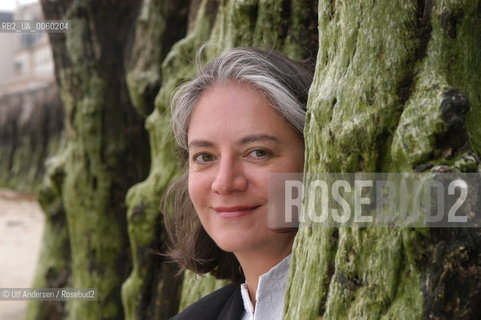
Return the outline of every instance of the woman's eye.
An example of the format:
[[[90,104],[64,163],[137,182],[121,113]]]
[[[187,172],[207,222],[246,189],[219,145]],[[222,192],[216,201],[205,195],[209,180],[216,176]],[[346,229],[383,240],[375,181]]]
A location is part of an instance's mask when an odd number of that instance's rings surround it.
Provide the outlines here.
[[[269,155],[269,152],[266,150],[261,149],[258,149],[251,151],[249,154],[254,157],[257,158],[261,158],[265,157]]]
[[[193,160],[194,162],[198,162],[203,163],[208,162],[213,160],[213,156],[209,154],[204,153],[200,154],[194,155]]]

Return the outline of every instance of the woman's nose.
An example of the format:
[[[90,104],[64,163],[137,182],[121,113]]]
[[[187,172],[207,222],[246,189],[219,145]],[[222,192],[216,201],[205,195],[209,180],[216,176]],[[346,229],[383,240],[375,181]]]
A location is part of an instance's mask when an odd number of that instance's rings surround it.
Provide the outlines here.
[[[227,159],[227,158],[220,161],[216,175],[214,180],[212,184],[212,191],[221,194],[228,194],[234,192],[240,192],[245,190],[247,186],[247,180],[242,168],[240,164],[234,159]]]

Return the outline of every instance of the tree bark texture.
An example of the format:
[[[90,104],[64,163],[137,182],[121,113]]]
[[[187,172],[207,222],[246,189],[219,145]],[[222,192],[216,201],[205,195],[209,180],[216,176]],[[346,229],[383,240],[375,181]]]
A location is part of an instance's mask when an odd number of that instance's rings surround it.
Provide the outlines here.
[[[180,168],[172,152],[173,148],[168,136],[168,120],[158,114],[168,111],[165,100],[159,105],[155,100],[160,88],[172,88],[176,75],[181,70],[177,64],[175,69],[167,69],[162,63],[174,43],[185,36],[189,9],[189,1],[171,1],[153,0],[144,1],[137,19],[132,55],[128,63],[127,81],[130,95],[137,111],[144,116],[150,115],[145,123],[150,136],[151,166],[147,179],[129,189],[127,196],[127,206],[128,232],[132,255],[132,270],[128,278],[122,285],[122,301],[125,312],[125,319],[166,319],[177,312],[181,280],[175,276],[178,268],[172,263],[165,263],[166,259],[157,253],[165,253],[165,236],[162,226],[162,217],[159,211],[160,196]]]
[[[33,288],[57,288],[72,287],[71,280],[71,257],[69,235],[66,219],[66,215],[62,197],[62,185],[65,179],[64,164],[64,159],[60,155],[56,157],[50,158],[45,180],[39,189],[37,195],[41,206],[46,218],[42,241],[42,249],[37,264],[35,276],[33,283]],[[64,301],[50,301],[30,300],[28,304],[26,318],[28,320],[56,320],[65,319],[67,316],[66,306]]]
[[[403,172],[447,170],[458,172],[479,172],[481,104],[481,1],[336,1],[320,0],[319,5],[319,48],[315,78],[310,92],[306,130],[306,172]],[[481,317],[480,300],[481,296],[481,235],[479,229],[454,229],[322,228],[313,226],[300,229],[295,242],[285,309],[285,319],[477,319]],[[306,198],[306,209],[316,200]]]
[[[71,273],[68,285],[75,288],[98,288],[98,300],[94,303],[78,300],[67,302],[66,313],[68,319],[120,319],[125,316],[121,303],[121,286],[131,269],[131,255],[128,241],[125,198],[128,188],[146,176],[149,163],[149,153],[146,133],[143,127],[143,119],[132,106],[126,85],[124,64],[130,45],[129,35],[133,31],[140,2],[134,1],[42,1],[46,19],[68,19],[72,30],[64,34],[50,34],[57,79],[66,111],[67,145],[62,155],[64,176],[60,192],[65,210],[71,254]]]
[[[61,147],[63,134],[64,120],[63,107],[61,103],[57,86],[52,85],[22,92],[3,95],[0,99],[0,187],[13,189],[25,192],[35,192],[37,187],[41,184],[43,177],[46,173],[44,164],[47,159],[55,154],[57,149]]]

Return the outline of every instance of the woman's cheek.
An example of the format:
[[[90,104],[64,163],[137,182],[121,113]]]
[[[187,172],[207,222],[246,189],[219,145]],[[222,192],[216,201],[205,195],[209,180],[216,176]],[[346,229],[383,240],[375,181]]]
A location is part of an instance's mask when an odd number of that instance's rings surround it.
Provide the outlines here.
[[[188,188],[188,192],[190,197],[193,204],[196,209],[199,207],[199,199],[201,199],[202,198],[198,196],[202,191],[200,190],[200,186],[198,180],[194,177],[190,175],[189,174]]]

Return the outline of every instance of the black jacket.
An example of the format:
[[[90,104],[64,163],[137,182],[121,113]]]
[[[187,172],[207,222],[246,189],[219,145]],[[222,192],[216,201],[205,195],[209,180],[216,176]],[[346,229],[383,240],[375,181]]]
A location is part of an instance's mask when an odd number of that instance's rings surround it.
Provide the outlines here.
[[[199,300],[188,307],[178,315],[174,316],[171,320],[240,320],[244,311],[244,307],[239,284],[230,284],[215,291]]]

